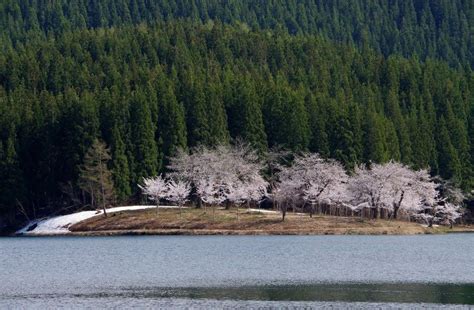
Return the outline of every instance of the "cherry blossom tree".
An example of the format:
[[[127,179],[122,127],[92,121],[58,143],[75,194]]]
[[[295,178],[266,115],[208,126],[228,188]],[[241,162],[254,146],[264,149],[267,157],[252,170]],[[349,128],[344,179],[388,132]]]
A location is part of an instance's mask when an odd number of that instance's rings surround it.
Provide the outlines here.
[[[308,168],[308,172],[305,176],[306,180],[305,187],[303,191],[303,198],[311,204],[311,216],[314,211],[314,205],[319,204],[324,201],[332,205],[340,203],[344,193],[345,193],[348,177],[342,165],[338,162],[331,159],[325,160],[321,158],[316,154],[312,154],[298,159],[298,165]]]
[[[198,147],[190,154],[183,152],[178,153],[176,157],[171,159],[171,163],[169,169],[173,171],[172,175],[188,181],[196,188],[196,192],[201,200],[205,203],[213,205],[218,205],[226,201],[236,202],[241,200],[246,201],[256,201],[262,197],[266,192],[267,183],[259,173],[263,168],[263,164],[256,153],[247,145],[240,143],[233,146],[225,145],[219,145],[214,148]]]
[[[459,219],[462,215],[461,209],[460,206],[449,202],[445,202],[445,203],[438,205],[434,208],[434,213],[433,222],[445,225],[449,225],[452,228],[457,219]]]
[[[238,207],[244,203],[258,202],[265,196],[270,196],[281,213],[284,221],[288,207],[310,205],[310,217],[315,212],[315,208],[329,210],[329,214],[337,215],[357,212],[363,217],[368,209],[371,219],[381,217],[398,219],[402,215],[408,218],[422,218],[434,222],[453,223],[460,215],[459,206],[463,196],[455,187],[445,186],[441,189],[440,182],[435,182],[426,169],[416,171],[405,165],[391,161],[383,164],[359,165],[349,177],[341,164],[335,160],[322,158],[317,154],[306,154],[296,155],[291,165],[281,163],[277,154],[270,156],[272,162],[266,166],[248,145],[238,143],[234,145],[219,145],[213,148],[199,147],[189,153],[181,151],[171,160],[168,168],[172,171],[170,177],[187,181],[204,205],[219,206],[225,202],[227,207],[233,205]],[[261,173],[265,167],[271,171],[272,185],[263,178]],[[287,154],[282,154],[287,160],[291,157]],[[446,195],[452,198],[441,198],[441,194]],[[266,192],[271,187],[270,193]]]
[[[432,227],[434,223],[435,224],[448,225],[452,228],[453,224],[462,216],[461,207],[458,205],[448,202],[441,202],[428,212],[419,213],[413,215],[413,218],[420,221],[425,222],[428,227]]]
[[[239,219],[239,206],[248,201],[249,197],[248,198],[249,193],[248,189],[245,185],[247,184],[234,184],[228,188],[228,193],[224,196],[226,196],[226,200],[236,206],[237,216],[238,221]]]
[[[348,186],[349,192],[349,203],[355,206],[360,210],[364,207],[368,207],[376,213],[372,216],[378,218],[382,209],[389,212],[393,218],[397,218],[400,209],[409,214],[416,214],[424,210],[425,207],[430,208],[437,204],[438,198],[438,191],[427,170],[423,170],[415,171],[402,164],[391,161],[383,164],[372,164],[370,168],[363,165],[356,167],[354,175],[350,178]]]
[[[145,195],[151,200],[155,201],[157,208],[157,213],[159,208],[160,199],[163,199],[167,197],[169,188],[168,189],[168,184],[165,178],[161,175],[149,178],[143,178],[143,185],[139,185],[139,187],[142,191],[144,195]]]
[[[349,193],[349,197],[347,197],[348,203],[356,207],[353,209],[360,211],[361,215],[364,208],[374,209],[378,211],[383,205],[382,201],[384,192],[383,191],[386,180],[385,176],[376,173],[364,165],[361,165],[355,168],[354,174],[350,179],[348,185]]]
[[[275,203],[277,209],[281,212],[282,216],[282,221],[284,221],[286,216],[287,211],[290,206],[294,206],[300,198],[298,195],[300,186],[299,182],[294,180],[290,178],[283,179],[273,187],[270,195]]]
[[[170,181],[169,181],[167,185],[168,189],[167,193],[166,198],[170,201],[177,203],[179,208],[180,216],[181,218],[181,209],[183,205],[187,202],[189,195],[191,191],[191,187],[189,182],[185,181],[177,180],[179,181],[172,180]]]
[[[334,204],[340,202],[341,195],[344,193],[348,177],[342,165],[338,162],[334,160],[321,158],[318,154],[304,154],[295,157],[292,165],[288,167],[281,167],[278,175],[280,183],[278,196],[285,193],[294,197],[298,197],[304,201],[310,203],[310,217],[314,212],[314,206],[324,201]],[[286,203],[290,202],[286,199]]]

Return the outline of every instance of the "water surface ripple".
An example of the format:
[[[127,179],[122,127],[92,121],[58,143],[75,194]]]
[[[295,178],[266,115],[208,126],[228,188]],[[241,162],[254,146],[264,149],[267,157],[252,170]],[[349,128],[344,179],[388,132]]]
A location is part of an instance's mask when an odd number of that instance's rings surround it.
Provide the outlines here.
[[[0,307],[111,307],[192,307],[199,308],[246,307],[250,306],[271,308],[280,305],[290,307],[344,307],[350,303],[351,307],[370,308],[401,308],[409,308],[416,304],[419,308],[448,307],[466,307],[474,304],[474,269],[471,262],[474,257],[474,234],[451,234],[445,235],[395,236],[156,236],[0,238]]]

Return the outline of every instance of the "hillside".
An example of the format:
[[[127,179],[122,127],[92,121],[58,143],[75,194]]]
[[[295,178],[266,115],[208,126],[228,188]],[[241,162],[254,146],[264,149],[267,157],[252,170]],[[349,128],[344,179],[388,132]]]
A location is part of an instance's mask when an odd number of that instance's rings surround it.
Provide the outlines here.
[[[219,7],[216,2],[201,1],[187,5],[180,2],[104,1],[4,2],[0,7],[1,35],[4,47],[0,59],[0,222],[9,223],[81,207],[87,201],[77,182],[85,154],[97,137],[110,149],[111,159],[108,165],[112,174],[116,203],[135,201],[141,196],[137,185],[145,177],[165,172],[169,159],[178,149],[229,142],[240,138],[250,143],[262,154],[273,147],[282,147],[293,152],[310,151],[339,160],[349,172],[358,163],[399,161],[416,169],[428,167],[433,175],[438,175],[469,191],[474,183],[474,76],[469,65],[458,66],[470,61],[472,39],[465,35],[472,3],[460,0],[441,5],[407,5],[394,1],[392,7],[376,2],[364,6],[356,1],[350,11],[343,0],[332,5],[321,2],[308,3],[296,11],[291,1],[256,5],[244,1]],[[370,44],[348,38],[370,24],[368,20],[376,12],[382,12],[381,25],[396,25],[401,32],[414,34],[412,38],[401,36],[406,42],[419,43],[425,49],[434,51],[433,57],[450,61],[431,60],[424,57],[402,57],[406,52],[388,47],[377,46],[376,42],[391,41],[381,35],[391,33],[380,25],[368,30]],[[289,27],[289,17],[280,12],[305,12],[309,18],[307,26]],[[360,12],[360,26],[350,25],[351,15],[340,12]],[[436,27],[421,22],[429,10],[435,20]],[[417,27],[426,28],[436,32],[426,41]],[[435,47],[438,38],[443,38],[453,50]],[[319,21],[329,11],[342,17]],[[253,14],[261,10],[269,12],[258,19]],[[407,43],[403,50],[417,50]],[[399,28],[410,23],[414,28]]]
[[[75,29],[120,27],[124,25],[149,24],[177,19],[185,19],[195,22],[205,22],[212,20],[233,25],[241,23],[254,30],[263,29],[283,29],[291,34],[316,34],[338,42],[353,44],[360,47],[367,44],[386,56],[397,54],[408,56],[418,55],[422,59],[430,58],[441,59],[454,66],[474,65],[474,39],[472,35],[474,16],[474,3],[468,0],[438,1],[395,0],[391,1],[340,0],[336,1],[306,0],[302,1],[290,0],[233,0],[229,1],[207,0],[166,0],[158,1],[130,0],[96,0],[22,1],[8,0],[0,4],[0,29],[5,43],[23,41],[39,32],[49,35],[67,32]]]

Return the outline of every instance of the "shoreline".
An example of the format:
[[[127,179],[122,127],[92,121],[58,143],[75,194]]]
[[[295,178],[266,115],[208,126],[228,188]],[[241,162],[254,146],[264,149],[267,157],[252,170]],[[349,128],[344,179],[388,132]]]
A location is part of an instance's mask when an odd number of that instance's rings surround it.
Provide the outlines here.
[[[78,237],[123,236],[341,236],[345,235],[362,236],[401,236],[453,234],[462,233],[474,233],[474,228],[456,227],[452,229],[442,227],[429,229],[419,232],[407,232],[375,231],[367,232],[346,228],[341,228],[337,231],[331,230],[324,231],[296,230],[223,230],[201,229],[145,229],[123,230],[109,230],[87,231],[72,231],[65,233],[18,234],[5,235],[4,237]]]
[[[74,219],[74,214],[45,220],[32,230],[26,228],[8,236],[40,237],[45,236],[90,236],[177,235],[195,236],[216,235],[226,236],[235,235],[239,236],[302,235],[410,235],[460,233],[474,233],[474,225],[457,225],[451,229],[446,226],[437,226],[429,228],[418,223],[393,220],[378,219],[374,220],[355,217],[349,217],[326,215],[316,215],[311,218],[306,214],[292,213],[287,215],[285,221],[281,221],[281,216],[277,211],[242,209],[238,211],[234,209],[188,209],[180,211],[174,208],[163,208],[157,213],[156,209],[137,207],[128,210],[122,209],[106,217],[99,215],[71,222],[65,226],[63,219]],[[51,223],[60,223],[54,228]]]

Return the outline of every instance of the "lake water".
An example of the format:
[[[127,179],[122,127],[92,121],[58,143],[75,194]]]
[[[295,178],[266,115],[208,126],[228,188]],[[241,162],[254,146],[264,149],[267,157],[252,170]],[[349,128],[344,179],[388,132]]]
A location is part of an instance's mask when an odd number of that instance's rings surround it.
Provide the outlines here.
[[[474,308],[474,234],[449,234],[444,235],[396,236],[159,236],[0,238],[0,308],[128,308],[132,306],[142,308],[279,308],[374,308],[378,309],[419,308]]]

